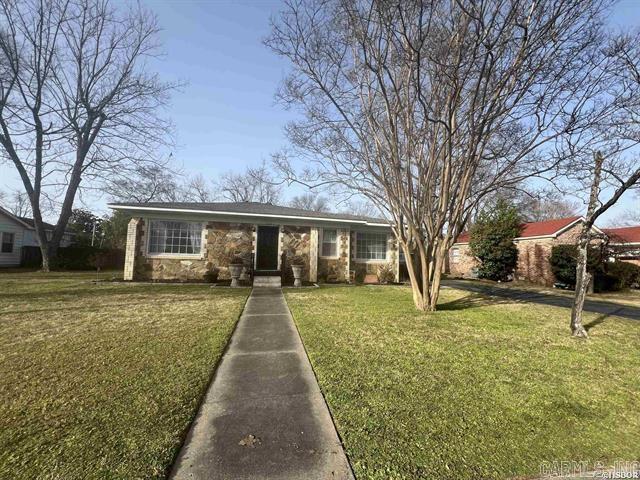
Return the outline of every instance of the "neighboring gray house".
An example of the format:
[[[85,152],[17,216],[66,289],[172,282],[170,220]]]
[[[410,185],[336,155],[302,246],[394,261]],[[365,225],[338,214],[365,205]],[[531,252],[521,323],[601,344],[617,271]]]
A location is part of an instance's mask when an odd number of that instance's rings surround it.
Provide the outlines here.
[[[40,247],[35,231],[33,220],[25,217],[19,217],[0,207],[0,267],[16,267],[21,265],[22,258],[23,247]],[[75,235],[71,232],[66,232],[61,242],[61,247],[66,247],[73,243]],[[54,226],[45,222],[46,233],[49,239],[54,228]]]
[[[319,280],[336,281],[349,281],[355,278],[361,281],[375,282],[380,267],[392,269],[397,280],[399,273],[399,257],[395,238],[386,220],[338,213],[317,212],[253,202],[229,203],[116,203],[108,205],[113,209],[123,211],[132,216],[128,229],[124,278],[128,280],[168,280],[187,281],[202,280],[207,272],[217,270],[221,279],[229,278],[228,266],[234,257],[242,257],[246,272],[288,278],[291,274],[291,262],[295,256],[304,259],[304,280],[314,282]]]

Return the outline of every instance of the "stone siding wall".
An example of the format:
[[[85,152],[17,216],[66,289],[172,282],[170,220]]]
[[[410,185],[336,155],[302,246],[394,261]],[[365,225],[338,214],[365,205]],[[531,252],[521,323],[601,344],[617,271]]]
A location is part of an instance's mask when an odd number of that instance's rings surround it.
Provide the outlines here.
[[[234,257],[241,257],[244,261],[246,267],[251,267],[253,247],[253,233],[254,227],[250,224],[211,222],[207,224],[206,243],[207,260],[210,267],[219,269],[219,279],[229,279],[230,276],[228,267]]]
[[[303,281],[310,281],[311,227],[303,226],[301,227],[286,225],[281,228],[281,250],[282,254],[281,263],[285,283],[293,283],[293,273],[291,269],[291,264],[294,257],[300,257],[304,259]]]
[[[347,229],[337,229],[338,249],[338,258],[326,258],[320,257],[318,261],[318,277],[321,281],[334,282],[345,282],[349,281],[349,269],[350,231]]]
[[[220,280],[230,278],[228,266],[234,257],[239,256],[245,260],[245,264],[249,267],[251,262],[253,247],[253,226],[250,224],[210,222],[203,226],[206,230],[202,247],[202,254],[199,258],[159,257],[147,256],[146,247],[146,225],[139,229],[138,253],[135,264],[134,280],[170,281],[174,280],[186,282],[191,281],[203,281],[207,273],[217,268]]]
[[[224,280],[230,277],[228,267],[232,259],[237,256],[241,256],[250,269],[256,242],[255,225],[246,223],[209,222],[204,224],[203,242],[201,255],[193,256],[148,256],[147,251],[147,225],[144,219],[136,218],[129,224],[127,243],[127,254],[125,272],[125,279],[160,281],[204,281],[207,273],[217,269],[219,279]],[[387,252],[387,259],[373,262],[365,262],[355,258],[356,233],[347,228],[338,228],[338,258],[321,258],[318,254],[318,227],[283,225],[280,230],[280,259],[285,283],[293,283],[293,275],[291,268],[293,257],[301,257],[304,262],[303,281],[317,281],[315,273],[316,269],[312,257],[317,259],[317,275],[320,279],[342,282],[349,281],[352,270],[361,281],[369,274],[376,282],[379,266],[387,264],[396,272],[397,268],[398,251],[394,236],[388,233]]]

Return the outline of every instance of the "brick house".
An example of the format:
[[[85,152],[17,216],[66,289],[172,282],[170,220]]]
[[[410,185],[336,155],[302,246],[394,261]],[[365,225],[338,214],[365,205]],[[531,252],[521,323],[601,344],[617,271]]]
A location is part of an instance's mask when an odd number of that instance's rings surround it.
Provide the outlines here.
[[[229,279],[229,264],[233,258],[242,257],[247,276],[262,275],[291,279],[291,261],[295,256],[304,259],[303,279],[310,282],[323,281],[376,281],[378,270],[382,265],[393,269],[398,280],[399,258],[396,241],[387,220],[336,213],[317,212],[254,202],[231,202],[227,203],[116,203],[108,205],[113,209],[125,212],[132,217],[128,227],[124,276],[125,280],[190,281],[202,280],[209,271],[217,270],[220,279]]]
[[[609,246],[613,253],[614,258],[619,261],[623,261],[633,263],[640,266],[640,226],[630,226],[632,227],[609,228],[603,230],[609,238]]]
[[[525,281],[548,286],[553,285],[555,280],[549,260],[553,246],[563,244],[575,244],[579,235],[583,218],[579,216],[570,217],[539,222],[524,223],[521,228],[520,236],[513,240],[518,250],[518,261],[515,273],[515,280]],[[479,266],[477,259],[470,253],[468,232],[463,232],[449,251],[449,274],[454,277],[471,278],[476,277],[475,269]],[[593,226],[595,232],[603,236],[603,231]]]

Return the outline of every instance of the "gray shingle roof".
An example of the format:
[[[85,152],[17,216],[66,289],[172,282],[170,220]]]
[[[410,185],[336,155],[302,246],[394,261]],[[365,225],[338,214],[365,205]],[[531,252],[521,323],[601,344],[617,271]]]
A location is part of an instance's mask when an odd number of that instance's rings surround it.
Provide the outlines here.
[[[155,208],[161,209],[190,210],[196,210],[206,212],[223,212],[243,214],[248,215],[252,214],[261,215],[272,215],[286,217],[305,217],[323,219],[332,219],[346,221],[377,223],[381,223],[388,224],[387,220],[381,218],[353,215],[344,213],[320,212],[256,202],[216,202],[212,203],[174,202],[150,202],[146,203],[110,203],[109,206],[120,207],[129,207],[133,210],[140,206],[146,209]]]
[[[22,221],[27,224],[32,228],[35,228],[35,224],[33,219],[32,218],[24,217],[16,217],[18,218]],[[52,230],[56,227],[54,225],[43,221],[43,224],[46,230]]]

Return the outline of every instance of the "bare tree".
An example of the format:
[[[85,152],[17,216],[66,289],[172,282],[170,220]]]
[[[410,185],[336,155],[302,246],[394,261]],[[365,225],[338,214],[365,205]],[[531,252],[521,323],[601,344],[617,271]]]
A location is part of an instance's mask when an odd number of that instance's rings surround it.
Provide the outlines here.
[[[554,178],[565,159],[578,155],[588,142],[583,132],[594,127],[610,112],[613,102],[605,97],[609,58],[601,54],[604,17],[611,2],[604,0],[504,0],[447,0],[439,2],[413,0],[391,4],[382,1],[354,2],[342,0],[289,0],[265,43],[291,62],[292,70],[278,94],[281,101],[302,110],[302,119],[288,126],[287,132],[296,153],[310,165],[301,176],[286,158],[277,158],[277,166],[290,180],[312,185],[339,183],[365,197],[386,213],[405,256],[415,304],[419,310],[435,310],[439,293],[441,274],[449,248],[479,203],[493,192],[535,177]]]
[[[281,187],[264,161],[257,167],[248,167],[244,173],[238,173],[228,172],[222,175],[220,179],[216,183],[216,187],[222,197],[228,201],[237,202],[243,202],[278,203],[281,196]]]
[[[148,71],[147,60],[158,52],[156,19],[142,8],[114,9],[108,0],[0,0],[2,31],[0,35],[0,143],[4,159],[15,166],[30,201],[37,236],[41,246],[44,271],[49,269],[51,259],[55,256],[71,214],[74,201],[79,190],[89,182],[94,185],[106,177],[126,176],[141,164],[156,164],[156,147],[166,144],[169,124],[159,115],[174,86],[160,81],[155,73]],[[46,236],[42,219],[42,199],[48,196],[60,198],[57,223],[50,239]]]
[[[576,285],[570,325],[572,335],[578,337],[588,337],[587,332],[582,323],[582,315],[586,292],[592,276],[587,271],[588,246],[592,238],[592,228],[598,218],[616,204],[625,192],[637,186],[640,181],[640,155],[637,150],[640,140],[640,34],[632,35],[626,34],[612,39],[605,50],[607,55],[614,59],[615,63],[608,65],[612,73],[607,82],[607,94],[612,97],[620,108],[610,116],[602,127],[604,134],[596,145],[604,150],[595,151],[592,159],[579,157],[568,166],[572,171],[570,176],[577,174],[578,185],[589,186],[588,208],[579,239],[576,273]]]
[[[164,166],[152,165],[140,165],[126,177],[117,176],[107,183],[105,187],[105,191],[112,199],[123,202],[147,203],[148,202],[169,202],[182,201],[182,187],[179,182],[180,175]]]
[[[570,327],[572,335],[578,337],[588,337],[587,332],[582,323],[582,315],[586,293],[592,277],[587,270],[588,248],[592,238],[592,229],[597,219],[618,201],[624,192],[640,181],[640,167],[636,167],[627,176],[621,177],[619,167],[615,168],[613,175],[618,179],[619,184],[612,194],[605,199],[601,199],[603,175],[612,175],[612,171],[606,172],[605,159],[601,152],[596,152],[593,163],[593,174],[591,182],[587,213],[583,224],[578,242],[578,251],[576,273],[576,282],[574,299],[572,307]],[[636,158],[635,165],[640,165]]]
[[[341,210],[345,213],[353,215],[365,217],[382,218],[378,209],[372,202],[366,199],[352,197],[344,201],[343,205]]]
[[[582,215],[582,208],[578,201],[556,190],[547,190],[511,196],[512,202],[518,209],[524,221],[535,222]]]
[[[196,174],[195,176],[189,177],[182,188],[183,192],[182,193],[183,201],[192,202],[210,202],[215,199],[215,195],[213,191],[213,185],[206,181],[202,174]]]
[[[13,214],[19,217],[27,217],[31,216],[31,208],[28,196],[23,191],[15,190],[8,193],[0,191],[0,204]]]
[[[330,212],[330,206],[327,197],[324,196],[315,192],[307,192],[293,197],[289,202],[289,206],[305,210],[320,212]]]

